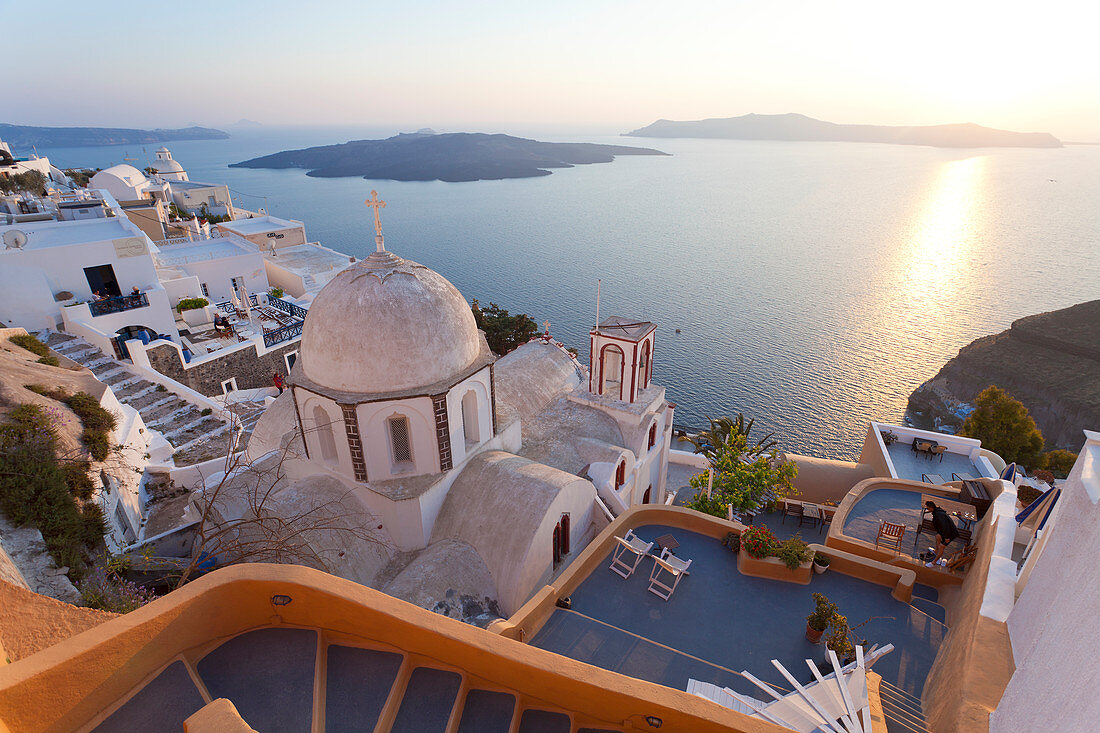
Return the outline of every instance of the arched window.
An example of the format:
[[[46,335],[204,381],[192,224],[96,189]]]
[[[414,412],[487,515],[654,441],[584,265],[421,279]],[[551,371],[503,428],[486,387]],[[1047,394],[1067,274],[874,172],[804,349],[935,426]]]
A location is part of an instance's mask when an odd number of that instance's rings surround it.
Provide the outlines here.
[[[651,496],[651,487],[647,487],[646,491],[644,493],[642,500],[642,504],[649,504]]]
[[[462,422],[465,441],[468,447],[475,445],[481,440],[480,435],[477,394],[474,389],[469,389],[462,398],[461,403]]]
[[[561,545],[561,529],[560,523],[555,525],[553,532],[552,545],[552,550],[553,564],[555,567],[560,563],[562,558]]]
[[[656,445],[657,428],[657,424],[658,423],[654,422],[649,431],[648,442],[648,449],[652,449]]]
[[[601,353],[601,387],[600,394],[609,396],[615,399],[622,399],[622,391],[624,360],[624,354],[618,346],[609,345],[604,347]]]
[[[562,555],[568,555],[571,550],[570,527],[570,515],[567,513],[563,513],[559,525],[561,529],[561,535],[560,542]]]
[[[386,420],[390,439],[393,464],[409,463],[413,461],[408,417],[395,413]]]
[[[640,388],[644,389],[649,386],[650,363],[650,345],[649,341],[645,341],[642,346],[642,351],[640,357],[638,371]]]
[[[625,474],[626,468],[625,461],[621,461],[617,466],[615,478],[615,487],[616,489],[624,485],[625,481]]]
[[[335,438],[331,419],[328,414],[320,405],[316,405],[313,410],[314,425],[320,446],[322,458],[326,462],[334,464],[338,461]]]

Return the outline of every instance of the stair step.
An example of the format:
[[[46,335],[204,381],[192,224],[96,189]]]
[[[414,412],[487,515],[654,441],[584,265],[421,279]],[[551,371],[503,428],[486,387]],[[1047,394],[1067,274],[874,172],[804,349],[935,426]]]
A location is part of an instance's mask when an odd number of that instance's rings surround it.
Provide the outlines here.
[[[516,700],[515,696],[508,693],[476,689],[472,689],[466,695],[458,733],[508,733],[515,714]]]
[[[385,707],[391,689],[396,679],[403,660],[402,654],[336,645],[330,645],[327,649],[325,710],[326,730],[333,731],[356,730],[373,731]]]
[[[92,733],[128,733],[132,731],[169,730],[182,730],[184,720],[204,706],[205,702],[190,676],[183,662],[177,661],[172,663],[94,729]]]
[[[155,390],[156,385],[146,380],[139,378],[122,387],[113,390],[117,398],[121,401],[140,397]]]
[[[197,665],[197,670],[212,699],[224,697],[232,701],[242,718],[255,730],[273,733],[311,730],[314,682],[317,651],[317,633],[311,630],[288,628],[264,628],[239,635],[227,641],[201,659]]]
[[[454,672],[425,667],[419,667],[413,670],[405,689],[401,704],[390,733],[445,733],[453,709],[462,683],[462,677]]]
[[[229,428],[226,424],[211,415],[191,422],[176,430],[166,433],[165,437],[174,445],[182,448],[201,438],[219,436]]]

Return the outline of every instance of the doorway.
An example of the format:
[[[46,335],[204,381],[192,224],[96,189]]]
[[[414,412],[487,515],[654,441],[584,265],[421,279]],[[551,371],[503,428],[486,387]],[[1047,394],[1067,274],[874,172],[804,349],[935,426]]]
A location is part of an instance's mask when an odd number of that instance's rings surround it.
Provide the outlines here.
[[[96,266],[83,268],[87,280],[93,294],[96,293],[109,297],[114,297],[121,296],[121,291],[114,273],[113,268],[110,264]]]

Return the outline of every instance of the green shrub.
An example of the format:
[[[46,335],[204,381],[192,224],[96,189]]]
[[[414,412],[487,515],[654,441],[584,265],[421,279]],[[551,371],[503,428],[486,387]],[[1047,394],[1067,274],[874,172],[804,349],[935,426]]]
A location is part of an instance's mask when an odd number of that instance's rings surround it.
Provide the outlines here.
[[[89,394],[84,392],[78,392],[64,400],[69,407],[77,414],[85,428],[98,431],[108,432],[114,430],[117,425],[117,417],[111,412],[105,408],[93,397]]]
[[[1077,459],[1078,455],[1068,450],[1060,449],[1056,449],[1043,453],[1040,457],[1039,467],[1050,471],[1058,478],[1066,478],[1072,469]]]
[[[180,301],[177,306],[177,311],[181,313],[188,310],[192,310],[202,308],[210,304],[206,298],[200,297],[195,298],[185,298]]]
[[[155,391],[160,392],[166,392],[167,388],[162,384],[158,384],[155,389]]]
[[[31,352],[40,357],[44,357],[49,355],[49,350],[47,346],[40,341],[35,336],[28,334],[21,334],[9,337],[9,341]]]
[[[94,460],[101,462],[107,459],[110,452],[110,443],[108,435],[103,431],[85,428],[81,436],[82,441],[85,445]]]
[[[41,357],[37,360],[37,363],[43,364],[56,367],[60,364],[58,357],[51,355],[47,356]]]
[[[62,465],[57,456],[57,437],[52,425],[61,415],[56,409],[23,403],[10,411],[7,423],[0,425],[0,508],[11,521],[20,526],[34,526],[42,533],[47,549],[58,565],[70,567],[70,577],[77,579],[82,575],[91,551],[102,542],[104,527],[102,513],[96,508],[82,511],[73,497],[71,486],[79,486],[75,469]]]
[[[269,296],[276,298],[282,298],[284,295],[284,289],[277,287],[272,287],[269,292]]]
[[[823,593],[815,592],[812,596],[816,604],[813,612],[807,616],[807,623],[810,628],[819,631],[823,631],[828,627],[832,620],[838,613],[838,608],[835,603],[831,602]]]
[[[66,482],[70,495],[83,501],[91,500],[96,487],[95,483],[89,475],[90,462],[85,460],[79,460],[65,464],[63,468]]]
[[[1017,490],[1017,495],[1020,502],[1024,507],[1028,506],[1041,496],[1043,492],[1036,488],[1026,485],[1020,485]]]
[[[203,416],[207,416],[211,414],[212,414],[212,408],[205,408],[200,411],[200,415]]]
[[[808,544],[799,537],[795,536],[781,542],[777,545],[773,553],[776,557],[780,559],[788,569],[793,570],[797,569],[802,563],[808,561],[813,557],[813,553],[809,548]]]

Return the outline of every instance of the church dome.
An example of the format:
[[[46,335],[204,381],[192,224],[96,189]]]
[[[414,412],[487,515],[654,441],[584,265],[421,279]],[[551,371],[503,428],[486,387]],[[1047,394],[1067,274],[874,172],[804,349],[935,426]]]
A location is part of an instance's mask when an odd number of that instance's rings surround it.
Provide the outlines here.
[[[482,356],[482,340],[468,303],[448,280],[429,268],[380,250],[339,274],[322,289],[311,304],[303,329],[300,358],[305,376],[318,386],[347,392],[364,393],[386,393],[428,386],[457,376]]]
[[[184,171],[183,166],[173,159],[157,159],[150,165],[159,173],[176,173]]]

